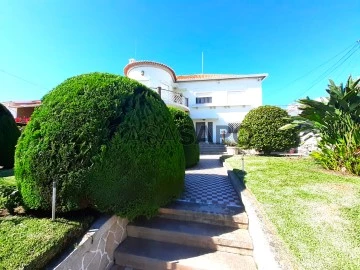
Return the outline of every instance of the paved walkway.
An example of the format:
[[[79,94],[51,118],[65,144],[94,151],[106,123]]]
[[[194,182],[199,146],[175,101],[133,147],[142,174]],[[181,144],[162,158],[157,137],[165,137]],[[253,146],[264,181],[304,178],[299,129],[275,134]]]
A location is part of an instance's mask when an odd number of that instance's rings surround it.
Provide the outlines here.
[[[235,191],[228,177],[226,168],[222,166],[218,155],[201,155],[198,165],[190,169],[186,170],[185,183],[185,190],[179,201],[182,201],[194,203],[214,205],[220,205],[224,207],[242,207],[242,203]]]

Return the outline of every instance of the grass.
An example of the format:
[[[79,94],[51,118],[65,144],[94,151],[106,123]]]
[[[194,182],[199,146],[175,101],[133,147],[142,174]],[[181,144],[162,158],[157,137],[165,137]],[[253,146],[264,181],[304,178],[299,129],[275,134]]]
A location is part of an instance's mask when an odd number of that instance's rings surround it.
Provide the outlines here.
[[[24,216],[9,216],[0,218],[0,269],[42,269],[52,259],[68,245],[78,238],[90,224],[92,217],[83,217],[76,220],[58,219],[54,222],[47,218],[39,218]]]
[[[58,218],[53,223],[50,218],[37,217],[29,215],[13,216],[9,215],[1,216],[1,197],[0,199],[0,269],[8,270],[19,269],[42,269],[55,257],[63,250],[79,238],[90,225],[94,218],[94,213],[82,212],[72,213],[72,217],[62,218]],[[12,170],[0,170],[0,185],[11,186],[16,185]]]
[[[0,169],[0,185],[15,186],[16,184],[13,170],[6,170]]]
[[[265,157],[257,156],[245,156],[245,181],[247,186],[262,205],[269,219],[275,226],[280,237],[294,255],[300,267],[304,269],[360,269],[360,177],[345,175],[324,170],[308,158]],[[225,160],[238,172],[241,168],[241,158],[236,156]]]

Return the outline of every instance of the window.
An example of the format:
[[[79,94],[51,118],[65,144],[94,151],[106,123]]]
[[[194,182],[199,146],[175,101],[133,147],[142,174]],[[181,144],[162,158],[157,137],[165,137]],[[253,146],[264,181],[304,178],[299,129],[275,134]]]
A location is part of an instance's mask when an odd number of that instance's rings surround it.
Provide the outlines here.
[[[228,133],[237,133],[240,127],[240,123],[228,123]]]
[[[212,97],[197,97],[196,100],[196,104],[199,104],[212,103]]]

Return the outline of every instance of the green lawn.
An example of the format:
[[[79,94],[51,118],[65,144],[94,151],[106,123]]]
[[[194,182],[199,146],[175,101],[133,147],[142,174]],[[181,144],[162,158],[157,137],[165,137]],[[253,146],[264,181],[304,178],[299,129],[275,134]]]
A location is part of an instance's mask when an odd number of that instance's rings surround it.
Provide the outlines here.
[[[81,213],[74,214],[72,218],[68,219],[63,218],[59,218],[53,223],[50,218],[41,218],[28,215],[16,216],[1,216],[1,206],[0,209],[0,269],[8,270],[21,269],[42,269],[45,265],[65,248],[83,234],[85,230],[89,227],[94,218],[91,214]],[[4,171],[0,170],[0,185],[16,186],[15,181],[12,171]]]
[[[0,173],[0,185],[10,185],[14,186],[16,185],[15,180],[14,174],[12,169],[10,170],[2,170],[1,168]]]
[[[13,216],[7,217],[0,217],[0,269],[42,269],[51,259],[68,245],[78,238],[89,225],[93,217],[83,217],[73,221],[65,219],[57,219],[55,223],[48,218],[40,218]]]
[[[360,269],[360,177],[343,175],[324,170],[313,162],[311,158],[297,158],[275,157],[245,156],[245,181],[247,186],[262,205],[268,217],[275,226],[279,235],[297,259],[299,265],[305,269]],[[226,160],[233,168],[241,170],[241,158],[236,156]]]

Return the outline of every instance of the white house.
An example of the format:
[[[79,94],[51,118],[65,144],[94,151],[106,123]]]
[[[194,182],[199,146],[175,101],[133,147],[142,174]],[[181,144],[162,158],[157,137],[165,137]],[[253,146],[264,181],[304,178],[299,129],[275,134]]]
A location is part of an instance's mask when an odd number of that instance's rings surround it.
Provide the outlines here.
[[[194,123],[199,140],[212,143],[220,143],[225,133],[225,137],[231,140],[236,138],[236,133],[242,121],[247,113],[252,109],[262,105],[262,82],[269,74],[253,74],[245,75],[223,74],[208,74],[176,75],[173,69],[164,64],[151,61],[137,61],[131,58],[124,69],[125,76],[136,80],[159,93],[166,104],[180,109],[189,113]]]

